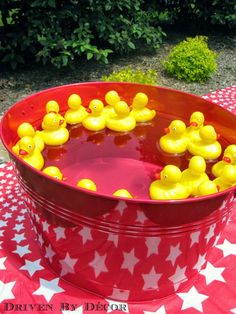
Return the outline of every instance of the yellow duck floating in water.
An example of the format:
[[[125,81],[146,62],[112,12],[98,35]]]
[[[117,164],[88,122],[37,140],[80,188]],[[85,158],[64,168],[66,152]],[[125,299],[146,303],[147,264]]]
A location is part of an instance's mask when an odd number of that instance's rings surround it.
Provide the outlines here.
[[[113,193],[113,196],[123,197],[124,198],[133,198],[133,197],[128,190],[124,189],[119,189]]]
[[[116,115],[116,116],[111,118],[107,118],[106,125],[109,129],[118,132],[128,132],[134,129],[136,125],[136,121],[132,115],[130,113],[130,109],[126,102],[122,101],[118,101],[114,106],[114,108]]]
[[[199,133],[200,129],[204,124],[205,119],[203,113],[198,111],[197,112],[193,112],[191,116],[190,117],[190,125],[191,126],[187,127],[185,134],[188,138],[188,139],[192,141],[193,140],[200,140],[200,138]]]
[[[67,129],[62,127],[61,126],[61,125],[64,121],[60,119],[58,115],[55,113],[48,113],[43,117],[44,130],[35,132],[41,136],[45,143],[46,144],[52,146],[62,145],[68,141],[69,137],[69,133]]]
[[[53,113],[57,114],[59,118],[62,122],[63,119],[63,123],[59,126],[63,127],[67,127],[65,126],[67,125],[65,120],[63,116],[59,113],[60,109],[58,102],[54,100],[51,100],[46,103],[46,113]],[[43,121],[41,125],[42,129],[45,129]]]
[[[85,178],[77,182],[77,186],[84,189],[95,191],[97,191],[97,189],[96,185],[92,180]]]
[[[132,103],[132,108],[131,115],[135,118],[136,122],[144,123],[150,121],[155,117],[156,113],[156,111],[154,110],[150,110],[150,109],[146,107],[148,103],[148,96],[144,93],[138,92],[135,96]]]
[[[41,153],[37,147],[36,148],[34,140],[33,138],[28,136],[23,136],[19,142],[19,157],[23,159],[25,162],[29,164],[33,167],[39,170],[40,170],[43,168],[44,164],[44,159]]]
[[[88,116],[88,112],[86,110],[82,105],[82,102],[80,96],[76,94],[73,94],[69,96],[68,101],[68,107],[71,108],[67,110],[65,114],[65,119],[68,124],[72,125],[80,123]]]
[[[180,183],[181,177],[182,176],[181,171],[179,168],[173,165],[168,165],[163,168],[163,169],[160,174],[160,179],[156,180],[157,181],[152,182],[149,188],[149,192],[151,199],[156,200],[178,199],[184,199],[188,197],[189,196],[189,192],[188,191],[184,185]]]
[[[189,163],[188,168],[182,172],[182,175],[180,183],[182,183],[186,188],[191,195],[196,196],[198,193],[198,187],[202,182],[210,180],[205,172],[206,170],[206,163],[203,157],[199,156],[194,156],[190,159]]]
[[[89,104],[89,107],[86,109],[89,114],[82,122],[82,124],[87,130],[94,131],[100,131],[104,129],[106,125],[106,120],[104,114],[103,116],[103,111],[104,107],[103,102],[97,99],[93,99]]]
[[[218,189],[216,185],[213,181],[208,180],[203,182],[198,186],[197,191],[195,196],[201,197],[199,196],[205,196],[217,193],[218,191]]]
[[[214,180],[213,181],[216,185],[217,186],[219,191],[223,191],[235,185],[236,185],[236,167],[232,165],[226,165],[222,171],[221,176],[217,178]]]
[[[108,105],[104,107],[103,114],[108,117],[114,117],[116,114],[114,109],[114,105],[121,100],[119,95],[116,91],[112,90],[108,92],[107,92],[105,96],[105,100]]]
[[[162,136],[160,139],[160,145],[161,149],[167,153],[172,154],[180,154],[184,153],[187,149],[188,140],[185,136],[185,134],[186,126],[184,122],[180,120],[173,120],[170,124],[168,128],[165,129],[166,135]]]
[[[17,135],[18,135],[20,139],[26,136],[32,137],[34,140],[35,145],[39,150],[40,152],[43,151],[43,150],[45,146],[43,139],[37,134],[36,134],[35,130],[31,124],[27,122],[23,122],[25,123],[20,124],[18,128],[17,129]],[[19,140],[12,148],[13,152],[17,154],[18,156],[19,152]]]
[[[58,180],[63,180],[63,175],[58,167],[53,166],[49,166],[45,168],[44,168],[42,172]]]
[[[209,160],[214,160],[218,158],[221,154],[222,150],[220,143],[216,140],[221,136],[216,133],[216,132],[213,126],[209,125],[206,125],[201,128],[199,132],[200,139],[198,140],[189,141],[188,146],[188,151],[193,155],[198,155],[203,157],[204,159]]]
[[[231,144],[233,145],[230,145],[225,149],[224,154],[222,160],[213,165],[212,170],[212,172],[215,177],[219,177],[221,174],[225,166],[230,164],[236,166],[236,146],[235,144]]]

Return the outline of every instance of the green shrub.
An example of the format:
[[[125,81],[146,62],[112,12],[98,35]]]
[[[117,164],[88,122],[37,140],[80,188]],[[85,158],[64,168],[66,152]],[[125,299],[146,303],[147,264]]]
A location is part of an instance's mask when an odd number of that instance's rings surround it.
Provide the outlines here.
[[[14,68],[20,63],[27,63],[29,60],[41,62],[44,64],[52,64],[57,67],[66,66],[73,60],[79,57],[84,57],[88,60],[93,58],[107,63],[109,55],[113,52],[120,54],[127,53],[136,49],[139,43],[144,43],[150,47],[155,49],[159,47],[164,34],[158,25],[159,13],[155,11],[150,11],[144,0],[88,0],[84,1],[76,0],[0,0],[0,62],[10,64]]]
[[[110,75],[106,76],[102,76],[102,81],[115,82],[130,82],[143,84],[147,84],[156,85],[157,83],[157,73],[156,71],[152,69],[145,71],[141,69],[133,69],[133,68],[129,66],[123,68],[119,70],[113,71]]]
[[[209,49],[207,43],[207,37],[203,36],[197,36],[193,38],[188,38],[177,45],[172,50],[167,57],[163,62],[163,65],[166,71],[170,74],[181,80],[185,80],[191,82],[195,81],[198,82],[203,82],[210,78],[212,74],[216,72],[217,68],[216,58],[217,58],[216,53]]]

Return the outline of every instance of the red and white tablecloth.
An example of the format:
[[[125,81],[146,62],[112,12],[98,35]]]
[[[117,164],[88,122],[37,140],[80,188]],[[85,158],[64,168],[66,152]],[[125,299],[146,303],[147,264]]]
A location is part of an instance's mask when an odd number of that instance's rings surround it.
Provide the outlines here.
[[[187,314],[202,313],[211,314],[236,313],[236,213],[233,212],[223,233],[206,257],[205,268],[180,292],[159,300],[137,303],[116,302],[109,299],[104,299],[81,290],[64,281],[54,274],[41,257],[40,249],[34,229],[23,201],[13,169],[12,164],[0,165],[0,299],[0,313],[45,313],[66,314],[73,313],[78,314],[85,313],[116,313],[147,314],[173,314],[182,312]],[[236,114],[236,84],[223,90],[211,93],[203,97],[216,103]]]

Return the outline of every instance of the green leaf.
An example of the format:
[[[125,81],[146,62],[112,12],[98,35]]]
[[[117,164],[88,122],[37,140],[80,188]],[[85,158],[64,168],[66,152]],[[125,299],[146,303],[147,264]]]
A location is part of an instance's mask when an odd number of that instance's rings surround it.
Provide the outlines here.
[[[129,41],[128,44],[128,45],[131,49],[135,49],[136,47],[133,43]]]
[[[89,60],[93,58],[93,53],[89,52],[87,54],[87,60]]]
[[[56,8],[56,4],[55,0],[48,0],[48,5],[53,8]]]

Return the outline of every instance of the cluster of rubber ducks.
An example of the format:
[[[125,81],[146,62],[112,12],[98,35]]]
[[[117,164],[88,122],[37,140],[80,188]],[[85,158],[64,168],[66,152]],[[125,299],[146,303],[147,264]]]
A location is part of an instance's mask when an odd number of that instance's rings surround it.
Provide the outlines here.
[[[71,94],[68,99],[68,109],[63,117],[60,113],[59,104],[54,100],[48,101],[46,105],[46,113],[42,119],[41,130],[35,130],[33,126],[27,122],[22,123],[17,129],[18,141],[12,148],[13,152],[33,167],[58,180],[66,180],[59,168],[54,166],[44,167],[45,162],[42,153],[46,145],[52,146],[63,145],[69,140],[69,133],[67,125],[75,125],[80,123],[88,130],[97,132],[107,128],[117,132],[128,132],[134,129],[137,123],[145,123],[151,121],[156,115],[156,111],[147,108],[148,96],[143,93],[137,93],[133,99],[131,107],[121,99],[117,91],[111,90],[105,94],[106,107],[100,99],[91,100],[88,107],[84,107],[79,94]],[[212,125],[204,125],[204,115],[200,112],[194,112],[190,118],[190,126],[186,127],[185,123],[180,120],[173,120],[165,130],[166,134],[160,138],[160,146],[163,151],[169,154],[179,155],[184,153],[188,150],[193,156],[189,162],[188,168],[182,172],[179,168],[173,165],[168,165],[156,176],[156,180],[152,182],[149,188],[150,199],[181,199],[207,195],[224,190],[236,184],[236,145],[230,145],[225,150],[222,160],[213,165],[212,172],[216,178],[211,181],[206,173],[206,161],[216,160],[221,155],[222,149],[220,144],[217,140],[219,136]],[[96,183],[87,178],[83,178],[76,183],[78,187],[93,191],[97,191]],[[112,194],[116,196],[128,198],[135,198],[127,189],[119,189]]]

